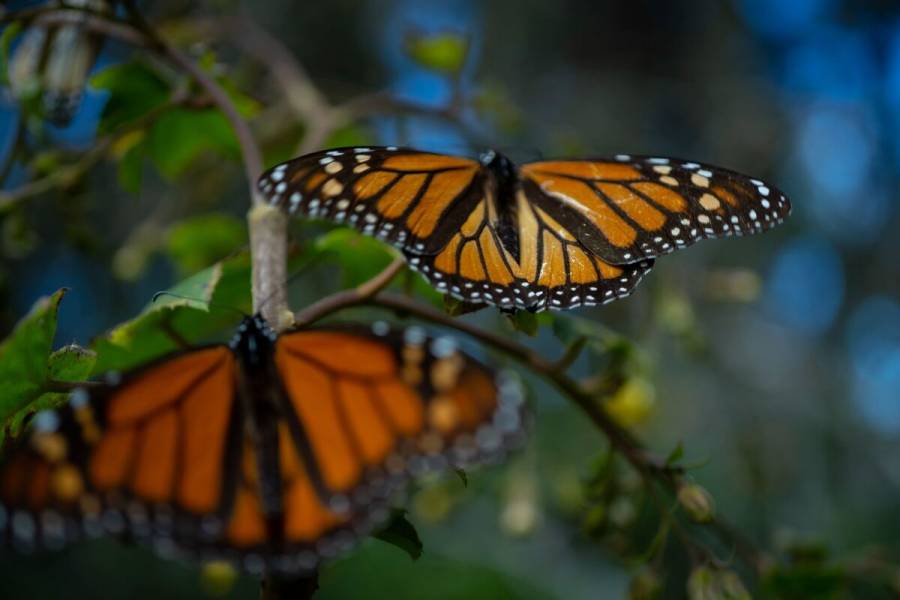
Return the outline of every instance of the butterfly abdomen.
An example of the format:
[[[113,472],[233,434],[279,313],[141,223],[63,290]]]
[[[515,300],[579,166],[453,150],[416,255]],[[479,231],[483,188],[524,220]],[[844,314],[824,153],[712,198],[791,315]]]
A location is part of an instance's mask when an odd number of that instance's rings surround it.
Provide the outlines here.
[[[516,165],[507,157],[495,151],[490,151],[482,156],[482,163],[486,166],[493,177],[494,200],[497,212],[497,221],[496,230],[501,244],[517,263],[521,260],[521,253],[517,215],[516,198],[520,188],[519,178]]]

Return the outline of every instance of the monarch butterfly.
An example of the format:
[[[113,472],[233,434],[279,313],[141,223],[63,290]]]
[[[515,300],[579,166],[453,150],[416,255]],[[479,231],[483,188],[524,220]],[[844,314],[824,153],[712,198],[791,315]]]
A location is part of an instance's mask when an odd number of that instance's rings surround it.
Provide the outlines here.
[[[475,160],[390,146],[342,148],[309,154],[276,166],[262,175],[257,184],[270,203],[290,212],[347,224],[398,246],[412,268],[418,270],[439,290],[465,301],[493,304],[505,309],[564,309],[610,302],[630,294],[657,257],[701,239],[755,233],[779,224],[790,212],[790,203],[781,191],[763,182],[720,168],[674,159],[620,155],[614,158],[532,162],[519,166],[492,150]]]
[[[462,466],[497,457],[522,435],[523,409],[520,385],[508,375],[495,373],[458,350],[450,337],[430,338],[417,326],[398,331],[379,321],[368,330],[360,327],[299,330],[277,336],[260,316],[245,319],[228,345],[214,345],[177,353],[139,369],[106,388],[78,391],[61,411],[37,413],[29,436],[7,452],[0,464],[0,539],[17,548],[58,547],[71,538],[111,533],[150,541],[159,553],[231,560],[250,573],[271,572],[298,573],[314,569],[321,560],[343,552],[385,517],[390,496],[411,476],[449,465]]]

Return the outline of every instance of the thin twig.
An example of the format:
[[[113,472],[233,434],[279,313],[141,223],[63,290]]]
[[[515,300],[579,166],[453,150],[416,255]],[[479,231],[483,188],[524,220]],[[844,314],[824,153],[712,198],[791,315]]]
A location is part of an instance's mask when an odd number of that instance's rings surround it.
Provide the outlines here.
[[[262,171],[262,156],[251,130],[224,89],[191,59],[158,36],[132,1],[128,0],[125,5],[131,18],[156,52],[168,59],[177,68],[190,75],[206,92],[230,122],[241,148],[251,203],[248,220],[252,261],[252,294],[254,311],[261,313],[277,332],[292,325],[291,314],[287,306],[287,217],[284,212],[267,204],[256,188],[256,182]]]
[[[314,121],[324,117],[331,109],[329,102],[312,80],[305,68],[282,42],[273,36],[246,15],[203,18],[190,21],[187,26],[193,39],[202,38],[223,39],[235,45],[269,69],[276,84],[280,86],[287,102],[295,113],[304,121]]]
[[[13,209],[21,203],[54,189],[72,186],[78,181],[97,163],[101,160],[115,143],[129,133],[143,129],[161,114],[174,107],[186,105],[199,106],[197,98],[190,98],[186,90],[179,90],[173,94],[169,101],[153,109],[109,135],[95,141],[94,145],[74,162],[57,167],[45,176],[28,182],[14,189],[7,191],[0,190],[0,214]]]
[[[140,31],[154,50],[171,61],[175,67],[191,76],[223,113],[230,123],[238,140],[241,149],[251,197],[256,204],[264,201],[256,191],[256,181],[262,171],[262,155],[247,122],[243,119],[227,92],[193,60],[157,35],[131,1],[126,1],[125,6]]]
[[[393,279],[405,266],[406,262],[401,258],[397,258],[373,278],[354,288],[331,295],[309,306],[294,315],[294,321],[296,325],[300,326],[312,323],[327,315],[348,307],[365,303],[373,296],[388,286]]]

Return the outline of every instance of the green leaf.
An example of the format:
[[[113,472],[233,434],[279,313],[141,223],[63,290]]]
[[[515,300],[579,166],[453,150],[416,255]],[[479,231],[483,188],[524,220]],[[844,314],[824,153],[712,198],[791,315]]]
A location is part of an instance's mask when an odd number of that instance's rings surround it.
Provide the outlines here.
[[[529,336],[535,336],[539,329],[539,322],[536,313],[525,310],[517,310],[515,313],[509,316],[509,321],[515,329],[524,333]]]
[[[10,53],[12,43],[22,29],[22,24],[19,22],[13,22],[5,27],[0,35],[0,84],[5,85],[9,85]]]
[[[339,228],[331,231],[319,237],[314,244],[314,249],[318,254],[323,254],[326,259],[330,258],[341,266],[343,273],[342,286],[347,287],[354,287],[370,279],[386,267],[392,261],[393,256],[388,246],[372,238],[360,234],[350,229]]]
[[[39,299],[29,313],[16,326],[10,335],[0,346],[0,424],[5,428],[17,413],[26,409],[43,395],[51,375],[50,360],[53,341],[56,330],[58,305],[67,290],[61,289],[50,296]]]
[[[735,572],[706,565],[702,565],[695,568],[688,579],[687,585],[688,599],[693,600],[750,600],[751,596]]]
[[[229,123],[222,113],[216,109],[194,110],[183,108],[174,108],[161,115],[152,125],[147,135],[146,144],[148,155],[162,175],[173,181],[204,153],[213,152],[228,158],[237,158],[241,154],[237,140]]]
[[[233,325],[237,316],[234,311],[249,312],[251,303],[250,292],[251,269],[249,255],[242,253],[219,262],[184,280],[168,290],[177,296],[161,295],[156,302],[152,302],[136,317],[119,325],[95,340],[92,347],[98,353],[94,372],[99,373],[112,370],[127,370],[170,352],[183,349],[181,342],[193,344],[203,341]]]
[[[359,549],[343,558],[329,564],[321,570],[319,582],[320,588],[315,595],[316,600],[346,600],[376,597],[388,597],[392,600],[481,599],[512,599],[548,600],[565,596],[550,594],[533,582],[544,582],[537,572],[529,581],[485,566],[484,561],[465,562],[444,557],[431,552],[426,553],[417,561],[413,562],[397,548],[372,540],[366,540]],[[378,590],[386,591],[379,595]]]
[[[87,380],[97,357],[93,351],[73,344],[54,351],[49,357],[49,381],[56,382],[75,382]],[[6,423],[5,431],[15,436],[20,433],[26,417],[40,410],[57,408],[68,400],[69,394],[58,392],[44,392],[21,410],[11,416]],[[0,433],[0,441],[2,441],[2,433]]]
[[[803,565],[779,566],[767,573],[762,586],[767,593],[767,597],[794,599],[824,600],[846,598],[848,578],[846,573],[838,566],[801,564]]]
[[[90,85],[96,89],[109,91],[110,95],[102,113],[98,130],[100,134],[107,133],[142,116],[167,102],[170,95],[169,85],[162,79],[144,62],[137,60],[113,65],[100,71],[91,78]]]
[[[488,307],[486,304],[474,302],[468,302],[458,299],[448,294],[443,296],[443,301],[442,303],[444,311],[450,316],[454,317],[477,312]]]
[[[209,213],[182,221],[172,226],[167,233],[167,253],[182,273],[193,273],[225,257],[247,242],[246,226],[241,220],[223,213]]]
[[[466,471],[462,469],[458,468],[454,468],[453,470],[462,482],[464,487],[468,487],[468,479]]]
[[[118,162],[117,175],[118,182],[123,189],[132,194],[138,194],[141,188],[143,179],[144,161],[146,154],[146,149],[142,139],[128,148],[121,157]]]
[[[671,467],[675,465],[683,458],[684,454],[684,449],[682,441],[679,441],[675,447],[669,454],[666,459],[665,464],[667,467]]]
[[[407,35],[405,41],[405,50],[411,58],[425,68],[446,74],[455,75],[459,73],[465,64],[469,49],[469,41],[467,37],[458,33],[450,32],[431,34],[423,34],[414,32]]]
[[[416,560],[421,557],[423,550],[423,545],[419,536],[415,528],[406,518],[406,511],[401,509],[395,509],[392,513],[391,517],[387,524],[375,533],[372,536],[399,548],[406,552],[412,560]]]
[[[50,379],[54,381],[67,382],[85,381],[90,374],[96,359],[96,354],[91,350],[71,343],[55,351],[49,356],[49,365]]]

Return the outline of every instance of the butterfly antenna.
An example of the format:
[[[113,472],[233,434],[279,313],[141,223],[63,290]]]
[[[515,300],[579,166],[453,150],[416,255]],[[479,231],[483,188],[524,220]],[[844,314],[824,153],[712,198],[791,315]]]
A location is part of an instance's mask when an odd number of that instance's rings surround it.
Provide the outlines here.
[[[151,303],[155,303],[159,298],[165,296],[194,302],[206,304],[208,307],[223,310],[234,312],[245,318],[249,316],[243,311],[235,307],[220,304],[206,301],[202,299],[188,296],[168,291],[159,291],[152,296]]]

